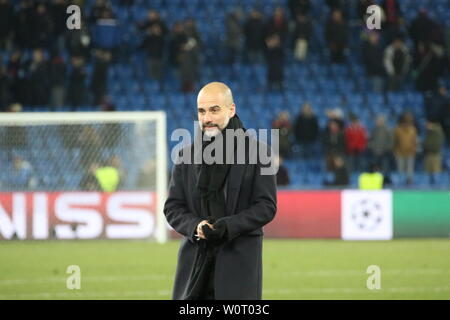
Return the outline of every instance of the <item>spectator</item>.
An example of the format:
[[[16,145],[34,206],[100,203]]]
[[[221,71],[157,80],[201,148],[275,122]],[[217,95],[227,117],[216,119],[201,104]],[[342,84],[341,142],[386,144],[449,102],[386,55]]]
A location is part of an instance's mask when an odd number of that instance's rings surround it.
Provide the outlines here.
[[[10,84],[9,80],[7,76],[6,69],[3,65],[0,65],[0,112],[6,112],[11,101],[10,96]]]
[[[425,137],[423,143],[424,158],[425,170],[429,175],[431,184],[435,184],[435,175],[442,171],[442,151],[445,139],[444,134],[439,122],[435,121],[427,121],[426,126]]]
[[[299,61],[303,61],[306,59],[308,51],[308,45],[309,41],[312,31],[312,24],[308,16],[301,13],[299,13],[296,18],[294,30],[293,34],[294,44],[294,54],[295,58]]]
[[[261,13],[257,10],[253,9],[250,14],[245,23],[244,29],[245,37],[245,45],[247,58],[248,62],[253,64],[258,63],[263,61],[263,54],[265,45],[264,36],[264,24]]]
[[[383,189],[384,181],[384,177],[380,170],[379,166],[375,163],[371,164],[370,169],[368,172],[363,172],[359,175],[358,180],[358,186],[360,190],[379,190]]]
[[[84,104],[86,99],[86,87],[85,83],[86,77],[86,71],[83,57],[78,56],[74,56],[71,58],[72,70],[69,76],[69,81],[67,97],[69,106],[72,106],[72,112],[75,108]]]
[[[367,8],[370,6],[375,4],[374,1],[375,0],[358,0],[357,5],[358,18],[361,19],[362,22],[365,26],[368,15],[367,10]]]
[[[66,64],[64,60],[60,54],[56,54],[56,55],[52,57],[50,64],[51,94],[51,105],[55,107],[58,106],[63,106],[65,102],[65,89],[66,69]]]
[[[33,168],[29,162],[25,160],[18,156],[13,156],[12,163],[13,164],[8,183],[10,187],[11,191],[20,191],[31,190],[36,188],[38,182],[34,172]]]
[[[80,154],[79,161],[80,159],[80,164],[86,171],[90,166],[90,165],[95,163],[100,164],[101,160],[100,155],[101,148],[103,144],[102,138],[97,131],[92,125],[83,125],[80,130],[78,135],[75,139],[77,140],[77,144],[80,148]]]
[[[415,48],[417,52],[419,45],[419,43],[425,43],[433,40],[433,36],[434,31],[437,27],[436,23],[429,17],[425,9],[421,8],[418,13],[416,17],[413,19],[409,28],[409,33],[414,43]]]
[[[450,143],[450,99],[447,95],[447,90],[445,86],[441,84],[438,89],[438,93],[432,101],[432,108],[427,107],[426,111],[427,119],[440,119],[440,123],[445,135],[447,143]]]
[[[291,156],[292,150],[291,136],[292,132],[292,126],[289,120],[290,117],[288,111],[282,111],[274,121],[271,128],[279,130],[279,152],[282,157],[287,158]]]
[[[266,39],[267,52],[266,56],[267,62],[267,81],[269,90],[276,90],[281,91],[283,90],[284,70],[284,49],[282,41],[278,33],[268,34],[268,36]]]
[[[32,48],[33,44],[33,26],[34,12],[31,3],[27,0],[21,0],[19,4],[19,9],[15,18],[14,19],[14,28],[13,26],[14,34],[14,42],[17,47],[22,50]]]
[[[164,66],[163,63],[164,47],[165,43],[166,33],[165,29],[162,29],[160,23],[153,23],[148,27],[146,35],[142,44],[142,47],[146,50],[147,54],[148,67],[149,71],[149,76],[160,83],[160,89],[162,89],[163,79],[163,70]]]
[[[42,48],[49,49],[51,42],[51,37],[53,33],[53,22],[49,13],[48,14],[47,6],[43,3],[38,3],[35,11],[33,15],[33,44],[34,48]]]
[[[90,164],[87,171],[84,174],[81,180],[80,181],[79,188],[83,191],[101,191],[102,189],[98,180],[95,174],[97,170],[100,166],[97,162],[93,162],[95,163]]]
[[[367,41],[363,41],[363,48],[362,53],[363,57],[363,61],[366,71],[367,76],[368,76],[372,86],[372,90],[376,92],[380,93],[384,91],[385,73],[383,62],[383,50],[382,46],[380,42],[380,35],[376,32],[369,32]]]
[[[276,34],[279,38],[282,46],[284,46],[285,45],[289,30],[288,22],[284,16],[284,12],[282,7],[277,7],[274,12],[273,16],[269,19],[266,25],[266,35],[270,37],[271,36]]]
[[[169,46],[169,59],[171,66],[175,68],[178,72],[180,64],[180,57],[182,50],[183,45],[187,42],[187,37],[184,31],[184,27],[182,22],[175,22],[172,29],[170,37]]]
[[[119,157],[115,155],[108,160],[105,164],[95,169],[94,174],[102,191],[107,192],[114,192],[120,189],[123,177],[122,166],[121,162]]]
[[[415,158],[416,153],[417,149],[417,130],[414,124],[414,120],[412,114],[407,112],[402,115],[396,128],[394,132],[394,152],[397,164],[397,168],[398,172],[402,174],[406,174],[407,180],[407,184],[411,184],[412,182],[414,170]]]
[[[330,120],[327,127],[324,132],[322,139],[323,147],[324,147],[325,155],[326,168],[329,172],[335,169],[335,162],[334,158],[337,156],[343,156],[345,149],[345,138],[343,130],[340,127],[338,123],[334,120]]]
[[[405,78],[409,70],[410,60],[411,60],[410,56],[409,51],[404,42],[402,37],[396,37],[392,43],[385,49],[384,54],[384,65],[389,78],[389,83],[388,87],[390,91],[397,91],[401,90]]]
[[[195,92],[195,87],[199,77],[198,73],[199,61],[199,44],[195,36],[189,36],[184,44],[183,43],[182,50],[180,56],[180,70],[181,90],[184,92]]]
[[[393,134],[391,129],[386,125],[386,121],[384,116],[378,115],[376,119],[375,125],[370,135],[369,144],[368,144],[372,160],[376,164],[381,168],[381,172],[386,176],[390,174],[390,164],[393,146]]]
[[[14,149],[26,148],[28,143],[27,136],[27,128],[23,125],[8,125],[3,127],[4,131],[0,140],[0,147],[6,149],[8,154]],[[20,104],[10,104],[8,111],[11,112],[21,112],[22,110]]]
[[[331,121],[335,121],[339,126],[340,129],[343,130],[345,129],[345,125],[344,116],[342,109],[338,108],[333,108],[335,109],[327,109],[325,112],[329,122]]]
[[[442,73],[443,67],[441,63],[444,53],[443,48],[428,41],[426,42],[419,42],[414,60],[414,68],[413,77],[415,78],[416,90],[424,92],[427,91],[435,91],[438,86],[438,80]]]
[[[37,49],[33,51],[33,56],[28,71],[29,75],[31,99],[30,104],[33,105],[47,105],[49,102],[49,95],[48,93],[50,89],[49,74],[49,67],[48,63],[45,59],[43,51],[41,49]]]
[[[52,48],[58,52],[62,52],[65,48],[64,37],[66,33],[67,27],[66,23],[67,15],[66,11],[68,6],[67,0],[54,0],[49,8],[51,19],[53,22],[53,34],[55,39]],[[75,30],[71,30],[71,32]]]
[[[185,20],[184,27],[187,37],[190,38],[194,38],[196,41],[200,49],[201,45],[201,37],[198,31],[197,26],[197,25],[194,19],[190,18],[189,18]]]
[[[95,48],[109,50],[113,51],[117,48],[120,43],[120,30],[116,19],[113,13],[110,9],[106,9],[101,12],[100,17],[92,27],[92,43]]]
[[[89,19],[89,23],[93,24],[97,23],[98,20],[101,19],[103,12],[107,10],[110,10],[111,5],[110,4],[107,0],[95,0],[95,2],[91,9],[91,13]]]
[[[138,23],[137,27],[141,30],[148,30],[150,26],[151,27],[155,25],[159,26],[159,30],[160,29],[162,34],[166,35],[167,33],[167,27],[165,23],[161,18],[158,12],[157,11],[152,9],[148,11],[146,20],[140,23]]]
[[[347,47],[348,37],[348,26],[346,22],[343,17],[342,11],[335,9],[332,13],[326,25],[325,36],[330,53],[332,63],[345,63],[345,57],[344,52]]]
[[[11,44],[11,39],[14,23],[14,10],[9,0],[0,0],[0,50],[5,50],[10,48]]]
[[[275,166],[279,167],[278,168],[277,175],[276,174],[277,184],[279,186],[287,186],[290,184],[290,180],[289,173],[287,169],[283,164],[283,158],[279,156],[275,158]]]
[[[360,121],[356,115],[350,113],[350,124],[346,127],[345,131],[346,147],[346,152],[348,156],[349,160],[349,166],[350,172],[357,171],[361,171],[363,167],[362,161],[364,152],[367,146],[367,136],[366,129],[361,125]]]
[[[335,155],[330,159],[333,163],[332,167],[333,179],[330,181],[325,181],[324,183],[326,186],[343,187],[347,186],[349,183],[349,175],[343,157]]]
[[[234,64],[240,56],[241,52],[241,39],[242,35],[241,16],[239,11],[235,10],[227,15],[225,22],[226,26],[226,37],[225,41],[226,47],[226,52],[227,56],[225,62],[229,64]]]
[[[82,18],[81,23],[81,29],[77,29],[71,30],[66,35],[66,45],[68,52],[71,56],[78,56],[83,57],[85,61],[88,61],[90,57],[91,37],[88,31],[85,21],[84,22]]]
[[[19,49],[12,52],[9,60],[7,70],[8,78],[10,79],[11,91],[11,101],[20,103],[24,104],[29,102],[29,94],[27,93],[28,85],[28,80],[26,77],[26,68],[22,61],[22,53]]]
[[[111,53],[106,50],[95,50],[95,59],[94,66],[91,83],[91,91],[93,95],[93,105],[100,105],[103,100],[106,93],[108,76],[108,72],[111,59]]]
[[[186,42],[182,46],[180,57],[180,70],[181,90],[184,92],[194,92],[196,84],[199,78],[199,70],[200,56],[201,40],[200,35],[198,32],[195,20],[188,18],[184,23],[184,28],[186,35]]]
[[[398,0],[384,0],[381,4],[381,9],[382,7],[385,17],[385,18],[381,26],[381,30],[382,30],[388,43],[390,43],[395,37],[399,36],[400,30],[403,23],[402,14]]]
[[[288,0],[288,6],[292,20],[296,20],[299,14],[306,16],[309,12],[311,8],[311,5],[310,0]]]
[[[305,102],[302,107],[301,112],[297,118],[295,125],[294,131],[297,143],[301,146],[301,153],[302,157],[308,158],[313,156],[313,148],[317,140],[319,132],[318,120],[317,119],[310,104]]]

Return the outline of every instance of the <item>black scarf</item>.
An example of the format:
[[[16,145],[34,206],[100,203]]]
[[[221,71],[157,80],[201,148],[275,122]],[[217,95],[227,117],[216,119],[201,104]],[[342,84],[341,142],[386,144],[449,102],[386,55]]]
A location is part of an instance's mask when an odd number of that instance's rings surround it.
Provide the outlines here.
[[[216,163],[208,164],[202,161],[196,187],[198,188],[201,198],[201,216],[213,224],[219,219],[226,215],[225,187],[226,181],[231,165],[226,163],[227,156],[226,149],[226,130],[230,129],[234,130],[241,129],[245,130],[242,123],[237,115],[229,119],[228,125],[222,132],[222,134],[212,138],[208,141],[203,141],[203,132],[199,132],[202,134],[202,152],[207,146],[214,147],[212,144],[216,143],[218,147],[223,146],[223,156],[222,163]],[[194,300],[205,296],[205,291],[212,286],[213,277],[211,275],[214,269],[215,260],[218,250],[218,243],[206,240],[199,240],[194,265],[187,288],[186,297],[184,298]],[[235,151],[237,144],[234,143]]]

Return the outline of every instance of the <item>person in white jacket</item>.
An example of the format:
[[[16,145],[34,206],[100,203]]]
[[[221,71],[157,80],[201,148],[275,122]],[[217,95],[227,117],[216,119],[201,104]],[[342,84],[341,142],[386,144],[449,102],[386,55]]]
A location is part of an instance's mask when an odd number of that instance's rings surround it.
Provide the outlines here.
[[[408,73],[411,61],[411,57],[408,49],[404,42],[403,38],[401,36],[397,36],[393,41],[384,51],[384,66],[388,75],[389,79],[389,83],[388,88],[391,91],[398,91],[402,88],[405,77]]]

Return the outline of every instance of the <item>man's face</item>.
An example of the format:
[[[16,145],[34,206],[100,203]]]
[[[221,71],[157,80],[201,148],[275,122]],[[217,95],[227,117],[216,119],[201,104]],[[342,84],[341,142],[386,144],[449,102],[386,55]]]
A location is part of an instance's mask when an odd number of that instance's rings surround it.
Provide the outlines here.
[[[234,116],[234,112],[235,108],[234,104],[227,106],[222,95],[220,94],[206,94],[199,97],[197,102],[198,106],[198,119],[201,130],[208,136],[212,137],[220,133],[228,124],[230,118]]]

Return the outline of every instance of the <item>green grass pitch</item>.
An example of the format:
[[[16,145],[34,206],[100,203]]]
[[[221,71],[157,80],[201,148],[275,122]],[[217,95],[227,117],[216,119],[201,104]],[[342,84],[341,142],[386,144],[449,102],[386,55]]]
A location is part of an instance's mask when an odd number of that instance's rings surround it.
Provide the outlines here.
[[[411,239],[387,241],[297,240],[278,240],[266,239],[264,243],[263,262],[263,299],[450,299],[450,239]],[[179,241],[172,241],[163,245],[148,241],[103,240],[92,241],[81,240],[77,241],[0,241],[0,299],[170,299]],[[81,269],[81,290],[66,289],[67,270],[68,265],[78,265]],[[381,290],[369,290],[366,283],[369,276],[366,271],[369,265],[378,265],[381,271]]]

